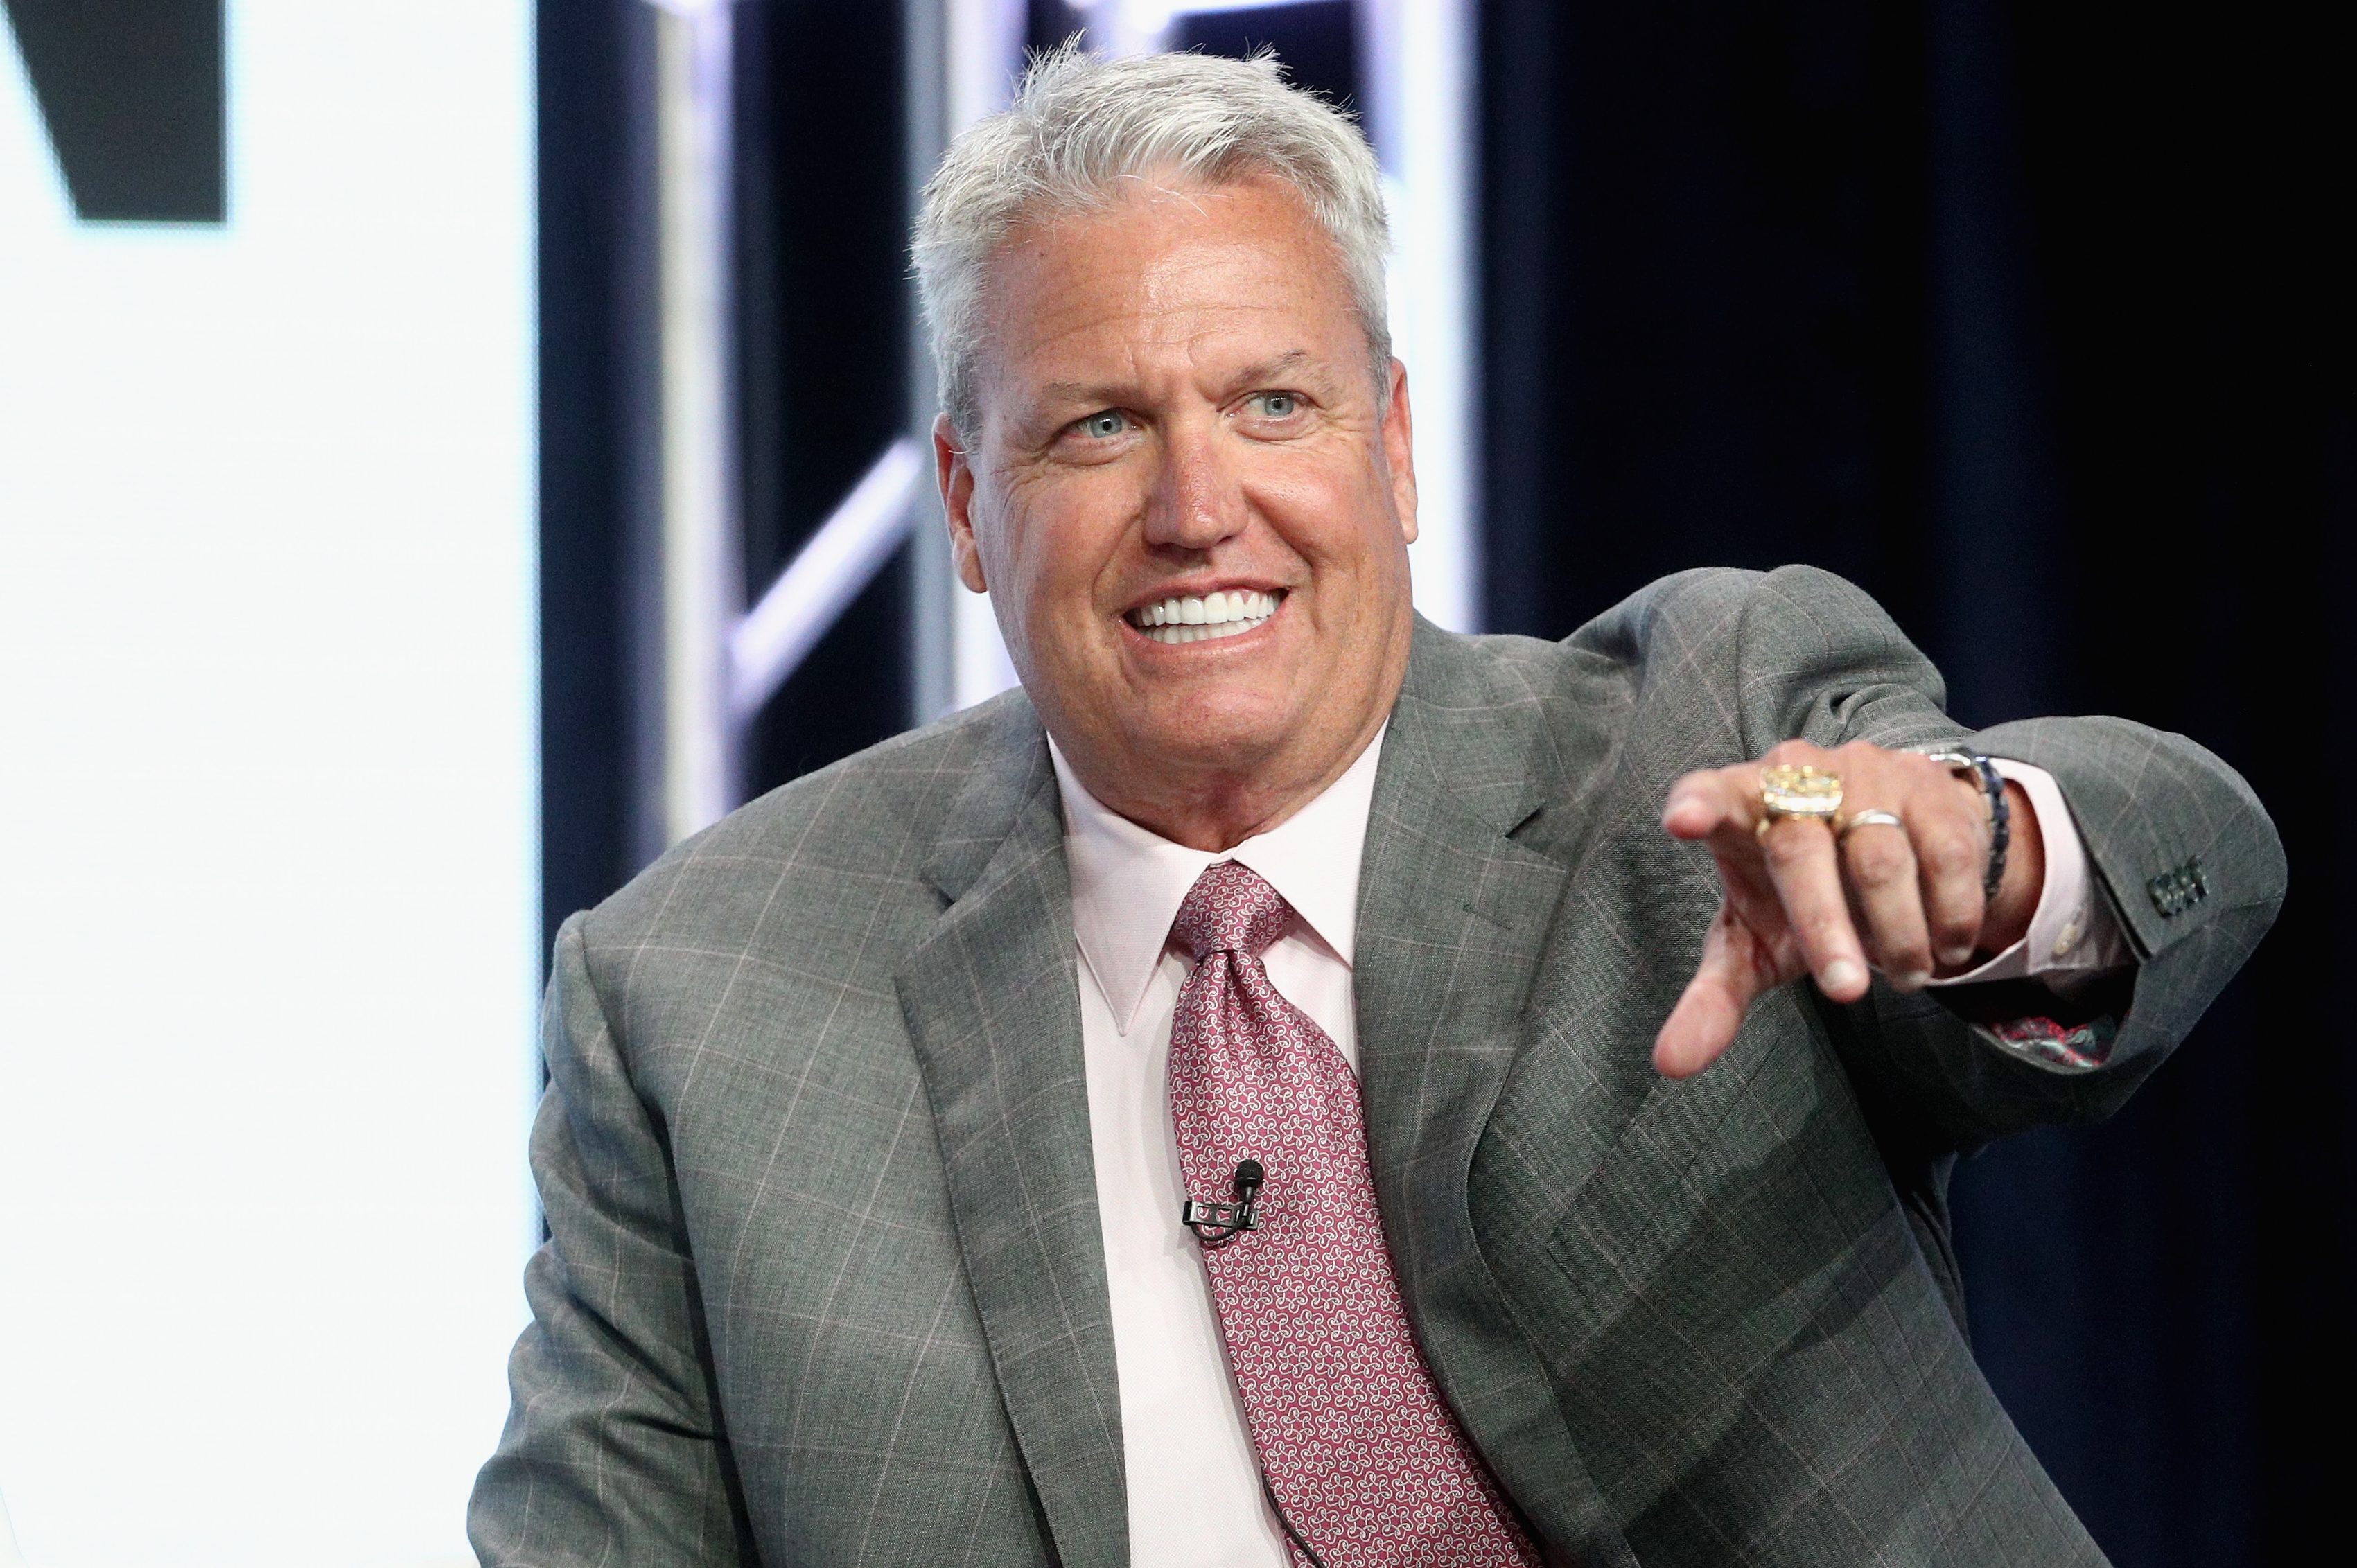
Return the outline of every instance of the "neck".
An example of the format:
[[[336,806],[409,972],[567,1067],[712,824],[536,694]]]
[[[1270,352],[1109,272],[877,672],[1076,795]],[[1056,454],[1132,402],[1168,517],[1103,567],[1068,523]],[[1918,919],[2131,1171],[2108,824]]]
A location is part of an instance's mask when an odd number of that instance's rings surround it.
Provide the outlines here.
[[[1206,853],[1220,854],[1280,825],[1329,789],[1359,759],[1379,734],[1387,713],[1376,713],[1339,751],[1318,760],[1276,759],[1247,770],[1181,774],[1147,768],[1094,768],[1067,748],[1065,760],[1090,794],[1109,810],[1171,842]]]

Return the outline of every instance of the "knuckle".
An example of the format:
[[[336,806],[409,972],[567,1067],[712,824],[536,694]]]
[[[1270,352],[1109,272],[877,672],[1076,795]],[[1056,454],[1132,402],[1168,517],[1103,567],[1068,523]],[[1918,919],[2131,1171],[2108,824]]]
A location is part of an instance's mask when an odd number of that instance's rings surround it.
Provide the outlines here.
[[[1854,838],[1848,851],[1847,863],[1853,880],[1865,889],[1882,891],[1906,879],[1910,872],[1909,857],[1893,834],[1883,832]]]
[[[1763,760],[1773,765],[1807,765],[1820,762],[1825,755],[1821,747],[1804,740],[1788,739],[1778,744],[1767,752]]]
[[[1943,769],[1939,778],[1932,782],[1932,790],[1941,801],[1943,810],[1950,819],[1962,824],[1980,824],[1986,820],[1987,809],[1982,786],[1975,779],[1960,776]]]
[[[1931,888],[1925,899],[1926,919],[1944,946],[1957,937],[1975,932],[1981,918],[1979,886],[1953,879]]]
[[[1943,948],[1951,948],[1977,935],[1980,924],[1980,913],[1976,894],[1970,905],[1933,911],[1930,918],[1932,939]]]
[[[1845,917],[1835,911],[1813,911],[1796,924],[1803,937],[1807,947],[1823,951],[1849,931],[1849,923]]]
[[[1937,880],[1959,877],[1973,868],[1978,847],[1968,835],[1951,830],[1933,830],[1924,834],[1917,845],[1918,856],[1926,872]]]

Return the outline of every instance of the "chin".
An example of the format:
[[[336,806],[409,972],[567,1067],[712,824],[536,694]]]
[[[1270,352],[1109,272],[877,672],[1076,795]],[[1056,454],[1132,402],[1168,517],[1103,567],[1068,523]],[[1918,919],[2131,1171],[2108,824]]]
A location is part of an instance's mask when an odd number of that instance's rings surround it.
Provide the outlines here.
[[[1136,732],[1143,750],[1168,758],[1175,766],[1222,772],[1248,767],[1280,749],[1288,736],[1297,733],[1303,725],[1291,704],[1280,704],[1260,691],[1216,691],[1190,693],[1184,699],[1168,703]]]

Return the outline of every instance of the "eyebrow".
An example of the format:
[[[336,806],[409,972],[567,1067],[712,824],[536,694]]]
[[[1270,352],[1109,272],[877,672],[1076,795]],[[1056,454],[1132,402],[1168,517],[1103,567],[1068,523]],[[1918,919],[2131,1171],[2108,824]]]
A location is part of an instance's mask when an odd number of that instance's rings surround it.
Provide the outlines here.
[[[1122,401],[1110,384],[1059,381],[1043,383],[1038,402],[1043,406],[1071,405],[1109,406]],[[1246,366],[1230,379],[1236,386],[1255,386],[1280,379],[1314,360],[1307,349],[1294,349]]]
[[[1312,357],[1306,349],[1295,349],[1245,367],[1235,378],[1238,384],[1250,385],[1279,380],[1311,362]]]
[[[1071,381],[1051,381],[1042,385],[1036,402],[1043,407],[1069,404],[1099,404],[1114,401],[1107,396],[1108,390],[1104,385]]]

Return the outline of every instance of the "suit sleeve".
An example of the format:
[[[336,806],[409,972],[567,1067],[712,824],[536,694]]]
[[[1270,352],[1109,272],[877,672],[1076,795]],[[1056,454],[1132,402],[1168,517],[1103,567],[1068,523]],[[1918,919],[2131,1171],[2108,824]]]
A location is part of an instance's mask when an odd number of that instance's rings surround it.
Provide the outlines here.
[[[1871,599],[1845,581],[1812,568],[1784,568],[1758,580],[1742,610],[1739,704],[1750,756],[1794,735],[1831,746],[1859,739],[1896,747],[1955,742],[2044,768],[2058,780],[2102,897],[2131,938],[2137,966],[2089,993],[2071,1025],[2092,1047],[2076,1065],[2031,1048],[2005,1021],[2051,1006],[1993,985],[1902,996],[1878,983],[1865,999],[1846,1008],[1818,1003],[1867,1101],[1905,1113],[1937,1144],[1964,1149],[2035,1125],[2096,1121],[2113,1112],[2190,1029],[2270,927],[2285,892],[2286,863],[2273,822],[2242,778],[2193,740],[2116,718],[2043,718],[1969,733],[1945,717],[1940,676]]]
[[[532,1134],[531,1159],[550,1235],[525,1270],[532,1321],[510,1357],[511,1413],[496,1453],[479,1473],[468,1511],[469,1541],[489,1568],[571,1568],[571,1564],[726,1565],[752,1561],[710,1379],[698,1292],[660,1124],[635,1090],[593,981],[577,914],[559,932],[542,1031],[549,1080]]]

